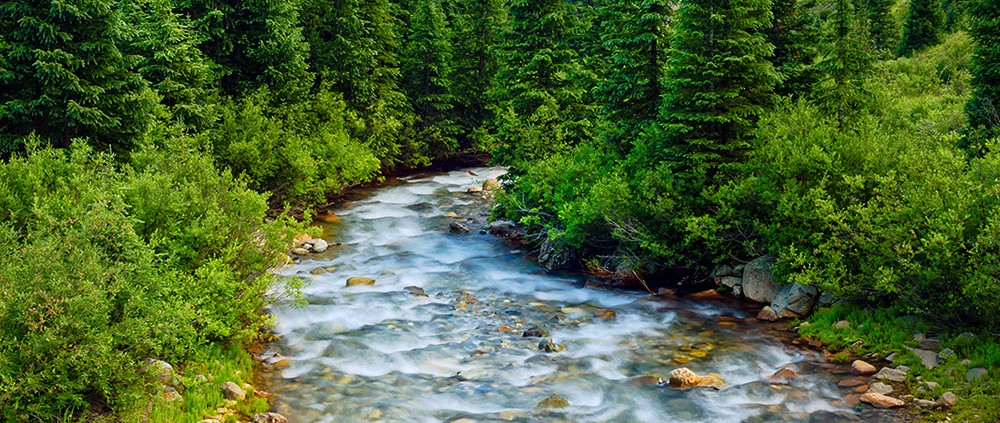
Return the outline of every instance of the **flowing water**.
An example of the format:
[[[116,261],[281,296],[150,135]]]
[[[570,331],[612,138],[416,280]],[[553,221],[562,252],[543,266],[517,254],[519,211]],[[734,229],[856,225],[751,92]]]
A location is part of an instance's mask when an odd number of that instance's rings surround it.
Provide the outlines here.
[[[595,288],[576,275],[545,273],[504,241],[477,230],[485,224],[486,200],[465,190],[503,172],[495,167],[476,169],[412,178],[375,191],[337,211],[342,221],[326,227],[326,239],[344,243],[321,255],[301,261],[284,270],[284,275],[305,280],[304,305],[280,301],[272,310],[280,340],[270,347],[271,361],[279,364],[268,389],[278,392],[274,409],[294,422],[348,422],[371,421],[407,422],[476,421],[667,422],[848,421],[859,418],[841,402],[844,395],[813,353],[792,349],[734,322],[747,315],[720,304],[667,299],[642,293]],[[657,382],[682,365],[700,374],[717,373],[727,384],[721,389],[676,390]],[[535,328],[548,331],[555,352],[544,352],[544,338],[522,336]],[[768,377],[785,367],[799,374],[784,385]],[[375,278],[376,285],[347,287],[344,282],[353,275]],[[464,220],[474,231],[467,234],[450,233],[449,224]],[[545,399],[555,394],[569,402],[565,408],[547,408]]]

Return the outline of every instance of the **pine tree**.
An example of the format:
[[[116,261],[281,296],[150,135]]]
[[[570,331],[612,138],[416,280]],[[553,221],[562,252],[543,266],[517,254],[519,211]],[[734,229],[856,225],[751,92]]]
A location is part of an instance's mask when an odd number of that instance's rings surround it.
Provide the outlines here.
[[[774,54],[770,60],[774,67],[782,77],[782,81],[775,89],[776,94],[783,96],[796,96],[810,92],[818,77],[814,63],[819,54],[814,42],[818,37],[817,24],[814,15],[802,8],[797,0],[772,0],[772,25],[766,32],[769,42],[775,47]]]
[[[306,62],[309,54],[299,21],[297,2],[286,0],[180,0],[179,10],[191,17],[199,34],[204,40],[200,46],[201,51],[218,65],[222,91],[227,94],[236,96],[265,87],[280,101],[298,101],[307,94],[313,79]]]
[[[895,2],[894,0],[862,0],[863,7],[865,11],[869,28],[869,37],[872,47],[877,51],[891,53],[893,47],[898,45],[898,24],[896,19],[892,14],[892,8]]]
[[[835,0],[833,14],[826,23],[825,32],[821,55],[817,67],[824,75],[814,88],[815,95],[821,105],[836,115],[839,127],[843,128],[852,114],[864,107],[864,98],[866,94],[863,85],[865,77],[869,72],[873,60],[866,35],[868,31],[862,24],[865,20],[857,18],[857,13],[849,0]]]
[[[939,0],[910,0],[908,13],[903,25],[903,29],[898,56],[908,56],[915,51],[938,43],[943,25],[944,19]]]
[[[633,139],[651,122],[656,119],[660,104],[664,81],[663,76],[666,66],[670,33],[669,20],[672,13],[668,0],[603,0],[597,3],[600,43],[606,56],[607,70],[595,88],[595,97],[602,109],[602,117],[608,122],[609,128],[604,137],[624,155],[630,150]]]
[[[978,131],[968,142],[977,148],[985,141],[1000,134],[1000,62],[1000,3],[992,0],[976,0],[970,3],[970,34],[976,42],[971,72],[972,76],[973,93],[966,107],[969,118],[969,125],[973,132]]]
[[[0,79],[0,150],[8,153],[19,148],[19,139],[34,131],[43,138],[64,146],[74,137],[90,137],[92,143],[112,145],[117,148],[128,148],[136,136],[144,131],[151,118],[150,112],[155,102],[146,82],[136,71],[138,58],[124,55],[119,48],[124,32],[124,25],[110,0],[21,1],[0,1],[0,33],[5,34],[6,44],[0,52],[4,64]]]
[[[745,141],[757,118],[774,100],[774,88],[781,80],[770,61],[774,48],[766,39],[764,32],[771,24],[770,0],[692,0],[681,3],[670,53],[665,98],[661,115],[665,125],[663,133],[658,135],[662,157],[679,161],[680,171],[709,183],[721,164],[739,160],[747,148]],[[695,182],[696,194],[701,183]]]
[[[193,129],[204,128],[214,120],[212,105],[218,101],[217,79],[212,71],[212,63],[197,47],[198,42],[188,21],[173,12],[170,0],[140,0],[119,3],[128,25],[133,30],[132,41],[123,47],[127,53],[142,57],[138,70],[160,97],[169,114],[169,118]]]
[[[457,131],[452,114],[454,108],[452,91],[452,57],[451,32],[446,22],[444,13],[438,0],[416,0],[410,13],[410,29],[402,63],[402,73],[407,95],[411,102],[416,116],[415,128],[416,136],[429,142],[433,157],[440,157],[452,151],[457,147],[455,137]]]
[[[471,142],[467,136],[482,127],[489,118],[487,95],[492,89],[498,66],[496,54],[499,35],[505,30],[507,23],[507,11],[502,0],[452,0],[445,3],[446,13],[452,25],[453,65],[453,94],[455,98],[455,113],[459,130],[459,141],[466,149]]]
[[[562,0],[513,0],[510,6],[511,23],[501,42],[500,61],[493,96],[495,102],[496,130],[494,158],[501,163],[519,166],[570,148],[581,141],[592,137],[592,121],[593,107],[587,95],[593,84],[593,75],[585,69],[579,60],[579,55],[572,47],[575,37],[580,35],[584,27],[575,17],[573,6]]]

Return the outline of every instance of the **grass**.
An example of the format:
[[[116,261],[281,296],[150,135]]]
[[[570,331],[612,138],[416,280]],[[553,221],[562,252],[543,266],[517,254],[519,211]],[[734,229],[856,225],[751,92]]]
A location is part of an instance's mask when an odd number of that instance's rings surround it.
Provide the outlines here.
[[[829,308],[818,309],[799,329],[799,336],[821,341],[830,352],[841,361],[851,356],[880,360],[895,352],[894,364],[911,367],[906,383],[912,394],[919,398],[935,400],[944,392],[953,392],[961,399],[951,410],[922,410],[918,416],[927,421],[940,421],[947,417],[957,422],[1000,422],[1000,339],[993,334],[968,332],[973,336],[963,335],[967,330],[944,329],[938,328],[897,308],[870,309],[852,305],[839,305]],[[921,365],[919,358],[907,348],[917,348],[919,343],[913,338],[918,332],[941,340],[939,351],[948,348],[955,352],[954,356],[944,360],[932,370]],[[973,368],[986,368],[991,373],[976,382],[966,381],[966,372]],[[937,382],[941,387],[922,393],[918,388],[926,382]],[[850,322],[850,327],[837,329],[836,323],[843,320]]]

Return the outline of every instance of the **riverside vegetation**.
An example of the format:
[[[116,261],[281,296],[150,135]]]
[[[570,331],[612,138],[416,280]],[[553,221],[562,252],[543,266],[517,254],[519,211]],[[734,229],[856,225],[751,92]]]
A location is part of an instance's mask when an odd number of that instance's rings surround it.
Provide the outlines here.
[[[268,325],[266,294],[294,234],[304,229],[295,217],[351,186],[383,176],[484,151],[510,169],[494,214],[519,222],[546,266],[585,268],[626,282],[629,274],[657,284],[706,280],[712,265],[773,255],[777,280],[815,286],[842,305],[818,312],[802,332],[840,350],[865,340],[852,354],[904,353],[914,340],[900,335],[919,325],[957,353],[956,361],[919,375],[967,393],[951,412],[964,419],[996,417],[1000,276],[1000,160],[997,156],[1000,84],[1000,4],[991,0],[593,0],[344,0],[223,0],[0,0],[0,375],[0,416],[11,421],[199,420],[226,405],[218,389],[222,378],[249,379],[248,356],[243,350]],[[165,388],[151,359],[173,364],[180,375]],[[248,416],[265,408],[258,397],[233,406]],[[990,369],[986,376],[966,382],[958,372],[969,366]],[[835,330],[838,320],[851,320],[853,331]]]

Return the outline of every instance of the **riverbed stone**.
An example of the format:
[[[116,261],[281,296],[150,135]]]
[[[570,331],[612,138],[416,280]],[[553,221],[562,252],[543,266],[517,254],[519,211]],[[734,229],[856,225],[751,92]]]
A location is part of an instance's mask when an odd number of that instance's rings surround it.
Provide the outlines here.
[[[347,279],[346,284],[347,287],[360,286],[370,286],[375,285],[375,279],[369,277],[355,276]]]
[[[221,389],[225,399],[230,400],[244,400],[246,395],[244,390],[240,386],[235,383],[231,381],[226,381],[221,387]]]
[[[782,368],[776,372],[768,378],[769,382],[782,384],[787,383],[791,380],[799,376],[795,371],[787,368]]]
[[[596,318],[607,320],[609,319],[613,319],[616,317],[616,313],[614,310],[606,309],[597,309],[594,314]]]
[[[501,185],[497,179],[493,178],[489,178],[484,181],[482,185],[482,190],[487,191],[496,190],[501,188]]]
[[[937,401],[937,404],[943,406],[948,407],[952,407],[957,403],[959,399],[957,395],[950,391],[942,394]]]
[[[471,228],[468,226],[460,222],[451,222],[450,227],[450,232],[454,234],[467,234],[471,232]]]
[[[768,306],[764,306],[758,314],[756,319],[767,321],[776,321],[780,318],[772,307]]]
[[[771,303],[778,291],[779,285],[774,282],[771,268],[774,262],[773,256],[765,255],[750,262],[744,269],[742,281],[742,290],[745,297],[753,301],[764,303]]]
[[[296,255],[303,256],[308,255],[310,251],[305,248],[299,247],[292,249],[292,253]]]
[[[326,251],[329,247],[328,242],[321,238],[317,238],[304,242],[302,245],[302,247],[314,253],[322,253]]]
[[[862,360],[856,360],[852,363],[851,368],[853,373],[862,376],[869,376],[876,373],[877,369],[872,365]]]
[[[540,340],[538,345],[538,349],[542,351],[551,353],[556,352],[560,352],[565,350],[565,346],[554,342],[551,338],[545,337]]]
[[[538,408],[547,409],[560,409],[569,407],[570,405],[569,401],[565,398],[560,395],[556,394],[552,394],[538,403]]]
[[[989,372],[986,368],[973,368],[966,373],[966,377],[967,381],[972,382],[976,382],[986,378]]]
[[[871,405],[877,408],[893,408],[905,406],[905,402],[899,399],[878,393],[868,392],[868,393],[861,395],[859,399],[860,401]]]
[[[815,287],[798,283],[781,286],[775,294],[771,302],[771,308],[774,309],[779,317],[792,318],[799,318],[807,315],[811,312],[819,293]]]
[[[264,413],[260,413],[255,415],[251,421],[251,423],[289,423],[289,420],[284,416],[280,414],[272,412],[268,412]]]
[[[522,332],[522,337],[537,337],[539,338],[547,336],[550,333],[546,330],[537,326],[531,326]]]
[[[904,382],[908,374],[902,370],[883,367],[879,372],[874,375],[874,378],[878,380],[887,380],[893,382]]]
[[[686,367],[683,367],[672,370],[670,373],[668,383],[670,387],[682,389],[688,388],[705,387],[710,387],[718,389],[725,384],[719,376],[710,374],[711,375],[703,376],[698,375]]]
[[[880,394],[887,395],[893,392],[893,387],[889,385],[882,382],[873,382],[869,387],[867,392],[876,393]]]

